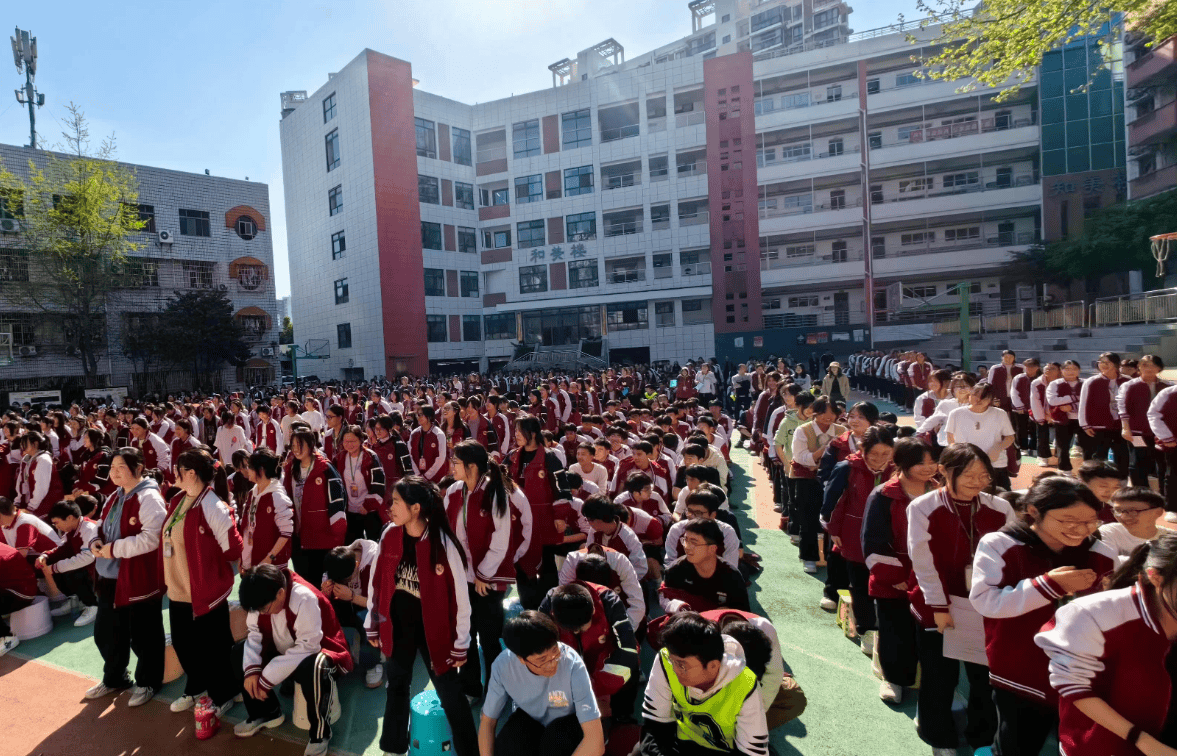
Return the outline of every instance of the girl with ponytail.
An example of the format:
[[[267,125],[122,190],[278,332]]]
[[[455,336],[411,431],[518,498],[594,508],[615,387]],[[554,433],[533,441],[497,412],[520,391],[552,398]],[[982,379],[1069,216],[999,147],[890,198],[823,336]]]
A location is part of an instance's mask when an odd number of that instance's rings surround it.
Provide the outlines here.
[[[519,547],[512,524],[519,521],[521,511],[529,511],[525,498],[513,503],[511,499],[519,491],[501,465],[490,460],[487,450],[475,440],[465,440],[455,445],[451,459],[454,482],[447,490],[445,496],[446,513],[467,561],[466,580],[472,615],[472,627],[469,662],[463,669],[460,676],[465,694],[477,698],[484,694],[477,648],[481,645],[487,667],[491,666],[500,652],[500,639],[504,620],[503,601],[506,592],[515,581],[514,557]]]
[[[1170,728],[1166,727],[1172,703],[1171,663],[1167,665],[1177,633],[1177,534],[1168,533],[1140,546],[1112,577],[1108,591],[1076,599],[1058,609],[1054,617],[1034,639],[1049,657],[1050,683],[1059,696],[1059,750],[1071,756],[1177,756]]]
[[[466,559],[447,517],[439,489],[428,479],[413,475],[397,481],[387,502],[390,524],[382,534],[371,580],[369,608],[364,627],[369,643],[380,648],[387,658],[387,698],[380,748],[387,753],[406,753],[409,749],[410,686],[417,655],[421,654],[452,730],[454,751],[457,756],[474,756],[478,753],[477,738],[470,706],[462,690],[459,671],[469,658],[471,608],[468,594]]]

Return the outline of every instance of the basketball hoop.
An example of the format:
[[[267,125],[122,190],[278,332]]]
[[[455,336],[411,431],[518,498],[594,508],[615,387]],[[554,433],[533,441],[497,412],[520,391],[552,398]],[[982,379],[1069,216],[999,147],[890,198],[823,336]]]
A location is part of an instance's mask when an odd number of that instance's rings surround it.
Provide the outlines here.
[[[1169,255],[1172,242],[1177,239],[1177,232],[1173,232],[1151,236],[1150,238],[1152,255],[1157,262],[1157,269],[1156,278],[1163,278],[1165,274],[1165,263]]]

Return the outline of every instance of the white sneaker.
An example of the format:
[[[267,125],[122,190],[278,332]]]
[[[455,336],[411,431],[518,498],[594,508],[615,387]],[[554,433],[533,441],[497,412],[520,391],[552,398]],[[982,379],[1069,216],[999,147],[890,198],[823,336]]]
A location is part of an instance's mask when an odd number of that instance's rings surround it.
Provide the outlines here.
[[[251,737],[263,728],[268,729],[272,729],[278,727],[284,722],[285,718],[284,714],[280,714],[272,720],[250,719],[239,723],[234,726],[234,734],[238,737]]]
[[[807,560],[803,562],[803,569],[805,573],[813,574],[817,572],[817,566],[815,561]]]
[[[380,687],[383,682],[384,677],[382,664],[376,664],[365,673],[365,684],[367,688],[372,689]]]
[[[869,656],[873,656],[874,648],[876,637],[876,631],[868,631],[861,636],[860,644],[860,648],[863,654]]]
[[[150,687],[145,687],[135,686],[132,690],[131,695],[128,701],[128,707],[136,707],[144,704],[151,700],[154,696],[156,691]]]
[[[170,704],[170,712],[177,713],[187,711],[194,707],[196,700],[196,696],[186,695],[181,695]]]
[[[110,687],[100,682],[87,690],[84,695],[84,699],[92,700],[103,697],[112,693],[118,693],[126,689],[126,687]]]
[[[74,622],[74,627],[83,627],[94,623],[97,615],[97,606],[85,606],[82,611]]]
[[[880,684],[879,691],[879,698],[886,703],[897,704],[901,703],[903,695],[903,687],[885,681]]]
[[[1164,516],[1164,521],[1172,523],[1177,523],[1177,512],[1167,512]]]
[[[324,741],[312,742],[308,742],[307,746],[304,752],[304,756],[325,756],[328,754],[329,746],[329,740],[322,740]]]
[[[11,635],[0,638],[0,656],[4,655],[18,646],[20,641],[18,637],[14,635]]]
[[[800,535],[791,535],[790,540],[791,544],[795,546],[799,546],[801,541]]]
[[[73,611],[73,601],[67,597],[62,601],[51,607],[50,614],[53,617],[61,617],[70,615]]]
[[[823,596],[819,603],[820,608],[827,611],[835,611],[837,608],[837,602],[827,597]]]

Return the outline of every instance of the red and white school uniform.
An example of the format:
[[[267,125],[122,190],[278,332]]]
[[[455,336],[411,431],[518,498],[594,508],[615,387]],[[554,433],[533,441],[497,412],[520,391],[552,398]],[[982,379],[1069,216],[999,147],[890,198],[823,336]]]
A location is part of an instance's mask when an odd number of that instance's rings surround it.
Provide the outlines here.
[[[512,514],[509,502],[501,509],[490,504],[489,478],[484,476],[473,490],[469,490],[463,482],[455,482],[445,492],[445,506],[451,525],[466,556],[467,568],[467,582],[473,584],[475,579],[491,584],[492,590],[505,591],[516,581],[511,548]]]
[[[1085,430],[1105,430],[1112,429],[1118,432],[1120,428],[1120,420],[1116,398],[1119,390],[1129,379],[1119,376],[1111,380],[1099,373],[1083,381],[1080,392],[1078,415],[1080,426]]]
[[[1177,386],[1171,386],[1158,392],[1148,408],[1147,417],[1149,426],[1158,443],[1169,444],[1177,443]]]
[[[1064,378],[1059,378],[1049,383],[1046,390],[1046,401],[1052,421],[1057,424],[1065,424],[1073,420],[1078,422],[1079,416],[1078,410],[1082,385],[1080,381],[1069,382]],[[1072,408],[1068,412],[1061,408],[1068,405]]]
[[[141,450],[144,460],[144,469],[148,470],[157,468],[170,478],[172,469],[171,452],[167,443],[157,434],[150,432],[142,439],[133,438],[130,445]]]
[[[1036,423],[1043,425],[1049,424],[1051,420],[1050,414],[1046,400],[1047,385],[1042,375],[1030,381],[1030,391],[1029,406],[1031,415]]]
[[[1014,411],[1023,412],[1029,412],[1031,399],[1031,384],[1032,380],[1024,371],[1015,376],[1011,384],[1010,394],[1011,405]]]
[[[124,499],[119,518],[119,539],[110,544],[113,557],[119,560],[114,606],[118,608],[159,597],[165,590],[160,548],[162,527],[166,512],[166,504],[154,480],[146,479],[129,494],[119,489],[107,498],[97,523],[100,539],[103,531],[102,524],[110,515],[117,500]]]
[[[626,554],[639,580],[646,578],[649,568],[644,550],[639,538],[630,526],[620,522],[614,534],[610,535],[589,528],[587,535],[586,545],[599,544]]]
[[[346,497],[342,480],[338,472],[322,454],[316,451],[309,471],[304,479],[298,483],[294,482],[293,466],[301,463],[291,455],[284,466],[283,483],[287,493],[294,505],[295,517],[295,534],[299,537],[301,549],[324,550],[343,545],[346,533]]]
[[[92,544],[100,538],[96,522],[88,518],[83,518],[75,529],[64,536],[60,545],[44,554],[46,561],[51,567],[51,573],[58,574],[88,568],[94,563],[95,557],[91,550]]]
[[[63,487],[51,454],[47,451],[38,451],[35,455],[22,457],[17,482],[18,506],[39,517],[47,517],[49,508],[63,497]]]
[[[110,454],[104,450],[100,450],[86,457],[79,468],[78,474],[73,487],[75,492],[81,492],[95,495],[101,500],[114,491],[116,487],[109,479],[109,473],[111,458]]]
[[[15,518],[11,524],[7,527],[0,528],[0,534],[8,545],[17,549],[28,549],[28,556],[35,557],[51,552],[61,544],[62,540],[55,530],[40,518],[29,513],[18,510]]]
[[[1160,393],[1175,384],[1158,379],[1152,384],[1147,383],[1141,378],[1137,377],[1126,382],[1120,387],[1116,400],[1118,414],[1121,420],[1126,419],[1133,434],[1151,440],[1154,436],[1148,421],[1148,411],[1153,401]]]
[[[253,433],[255,448],[267,447],[280,456],[284,453],[285,447],[280,422],[272,417],[268,422],[258,422]]]
[[[525,556],[519,560],[519,568],[532,577],[538,574],[543,547],[563,543],[564,533],[555,531],[555,520],[571,521],[574,514],[571,505],[557,486],[555,473],[563,469],[555,453],[540,446],[527,465],[522,464],[522,449],[516,448],[508,458],[507,465],[512,478],[524,493],[531,511],[532,531],[529,548]]]
[[[203,616],[227,600],[232,591],[236,575],[231,563],[241,559],[243,544],[230,508],[211,488],[206,488],[197,498],[179,524],[181,528],[190,579],[190,598],[194,617]],[[173,497],[165,517],[165,523],[180,506],[186,495],[181,491]]]
[[[259,492],[257,488],[251,488],[239,513],[238,529],[243,540],[242,567],[246,569],[259,564],[272,552],[273,547],[280,538],[292,539],[294,531],[294,520],[293,505],[280,480],[270,480],[266,488]],[[284,568],[290,559],[292,546],[289,540],[271,563]]]
[[[335,461],[335,467],[342,477],[347,498],[347,512],[354,514],[364,515],[370,512],[377,512],[383,519],[387,519],[387,511],[383,504],[386,487],[385,471],[380,459],[372,449],[362,446],[357,456],[353,458],[343,449]]]
[[[391,435],[384,441],[377,440],[372,448],[384,470],[385,489],[386,491],[399,480],[407,475],[413,474],[411,455],[407,444],[397,435]]]
[[[492,452],[498,452],[502,458],[505,458],[514,444],[513,429],[510,418],[504,412],[497,412],[493,417],[489,418],[489,422],[494,428],[497,440],[493,448],[487,448]]]
[[[603,555],[611,571],[611,579],[606,586],[616,592],[626,606],[626,614],[635,632],[646,624],[646,606],[642,587],[631,563],[627,556],[612,548],[603,547]],[[558,585],[566,585],[576,580],[576,568],[590,553],[586,550],[572,551],[567,555],[559,571]]]
[[[448,473],[449,450],[445,433],[437,424],[432,424],[427,432],[420,427],[413,429],[410,435],[409,449],[413,464],[413,473],[438,484]]]

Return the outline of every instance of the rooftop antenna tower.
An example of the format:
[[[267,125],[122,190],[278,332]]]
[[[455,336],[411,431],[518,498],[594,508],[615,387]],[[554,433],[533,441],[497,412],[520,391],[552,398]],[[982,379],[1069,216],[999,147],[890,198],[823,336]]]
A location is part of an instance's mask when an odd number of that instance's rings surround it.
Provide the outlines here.
[[[26,77],[26,82],[23,88],[15,90],[16,98],[19,103],[28,105],[30,124],[30,149],[36,149],[35,108],[43,106],[45,102],[45,96],[37,91],[34,87],[37,55],[37,40],[29,32],[15,28],[15,35],[11,39],[15,65],[19,73],[24,73]]]

